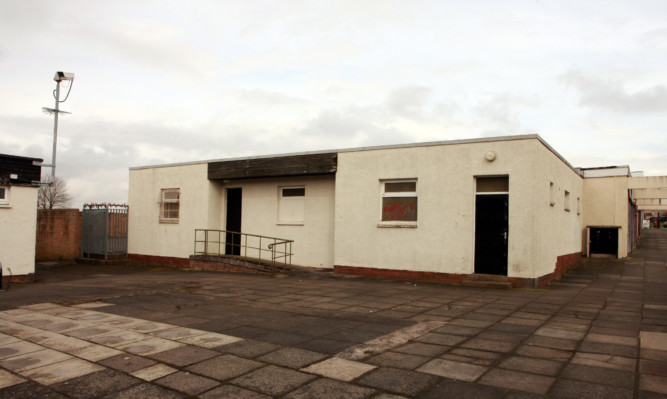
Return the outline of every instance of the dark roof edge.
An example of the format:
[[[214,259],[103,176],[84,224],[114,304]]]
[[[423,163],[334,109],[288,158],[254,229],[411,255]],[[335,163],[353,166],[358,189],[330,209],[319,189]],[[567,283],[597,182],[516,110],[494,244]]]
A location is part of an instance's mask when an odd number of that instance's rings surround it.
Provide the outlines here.
[[[34,161],[39,162],[43,162],[43,159],[41,158],[30,157],[14,155],[6,154],[1,154],[0,152],[0,158],[17,159]]]

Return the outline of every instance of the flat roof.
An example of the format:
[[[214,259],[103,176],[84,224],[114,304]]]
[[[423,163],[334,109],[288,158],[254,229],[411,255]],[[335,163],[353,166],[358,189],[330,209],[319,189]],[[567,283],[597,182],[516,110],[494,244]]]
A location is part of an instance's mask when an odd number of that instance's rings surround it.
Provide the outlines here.
[[[581,176],[580,170],[575,168],[543,139],[537,134],[528,134],[524,135],[503,136],[491,137],[440,141],[374,146],[339,149],[322,150],[303,152],[261,155],[241,157],[212,159],[207,160],[165,164],[130,167],[130,170],[134,170],[191,165],[202,164],[214,162],[247,160],[271,158],[305,155],[311,155],[331,153],[339,153],[369,151],[379,150],[424,147],[450,145],[481,143],[506,141],[527,140],[533,139],[539,141],[550,151],[577,174]]]

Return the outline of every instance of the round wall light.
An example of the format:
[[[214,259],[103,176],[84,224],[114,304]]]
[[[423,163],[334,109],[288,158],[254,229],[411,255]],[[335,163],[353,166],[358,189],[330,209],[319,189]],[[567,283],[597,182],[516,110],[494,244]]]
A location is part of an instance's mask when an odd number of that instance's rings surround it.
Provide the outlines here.
[[[496,154],[495,152],[490,150],[491,151],[487,151],[485,155],[485,159],[489,162],[493,162],[496,158]]]

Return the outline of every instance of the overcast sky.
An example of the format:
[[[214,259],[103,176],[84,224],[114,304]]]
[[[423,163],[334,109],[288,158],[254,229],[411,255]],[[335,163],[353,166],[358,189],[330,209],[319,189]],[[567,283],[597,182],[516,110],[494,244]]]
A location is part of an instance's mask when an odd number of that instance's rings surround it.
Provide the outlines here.
[[[628,165],[649,175],[667,175],[667,0],[637,0],[383,1],[252,1],[67,1],[3,0],[0,15],[0,153],[38,157],[50,162],[54,117],[42,114],[41,107],[54,107],[55,71],[75,72],[76,76],[70,96],[60,107],[73,114],[60,116],[57,175],[65,179],[78,207],[85,202],[127,202],[128,168],[133,166],[291,152],[538,133],[574,166]]]

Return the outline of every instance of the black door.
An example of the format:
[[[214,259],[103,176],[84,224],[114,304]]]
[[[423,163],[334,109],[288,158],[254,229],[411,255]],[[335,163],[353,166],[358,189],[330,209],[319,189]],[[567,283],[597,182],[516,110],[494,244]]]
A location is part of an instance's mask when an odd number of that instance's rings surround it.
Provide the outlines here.
[[[226,223],[226,230],[229,232],[241,232],[242,191],[241,188],[231,188],[227,190],[227,200]],[[241,239],[240,234],[236,234],[226,233],[226,244],[225,253],[228,255],[240,255],[240,249]]]
[[[618,254],[618,228],[600,228],[590,227],[590,254],[607,254],[617,256]]]
[[[475,248],[475,272],[480,274],[507,275],[508,222],[508,194],[476,195]]]

